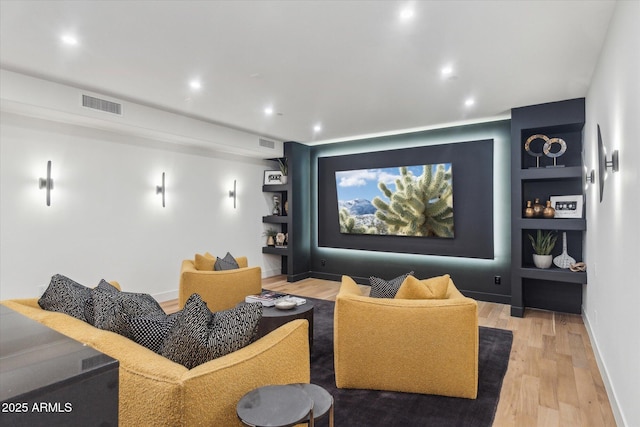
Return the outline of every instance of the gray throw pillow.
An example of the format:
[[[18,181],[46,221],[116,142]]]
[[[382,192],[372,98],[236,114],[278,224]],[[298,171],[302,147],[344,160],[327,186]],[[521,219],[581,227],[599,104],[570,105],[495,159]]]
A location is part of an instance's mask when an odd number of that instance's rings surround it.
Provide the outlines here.
[[[208,308],[206,304],[198,294],[193,294],[188,299],[168,335],[160,354],[175,362],[183,365],[189,369],[242,348],[252,342],[256,336],[258,324],[262,316],[262,305],[259,303],[243,304],[229,310],[213,313]]]
[[[57,274],[52,277],[49,285],[41,297],[38,301],[39,306],[45,310],[64,313],[86,322],[85,311],[86,302],[91,298],[91,289],[76,282],[60,274]]]
[[[390,280],[385,280],[377,277],[371,276],[370,279],[370,287],[371,285],[370,297],[379,298],[394,298],[400,287],[402,283],[409,275],[413,275],[415,271],[411,271],[407,273]]]
[[[217,257],[216,261],[214,265],[214,271],[219,271],[237,269],[240,267],[234,257],[228,252],[223,259]]]

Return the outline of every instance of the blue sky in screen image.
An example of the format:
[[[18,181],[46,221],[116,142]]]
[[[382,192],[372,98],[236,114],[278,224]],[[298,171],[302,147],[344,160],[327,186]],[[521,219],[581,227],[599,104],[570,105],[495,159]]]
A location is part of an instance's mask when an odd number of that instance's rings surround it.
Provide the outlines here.
[[[391,191],[395,191],[395,180],[400,177],[400,167],[389,167],[391,168],[373,169],[367,169],[344,171],[336,171],[336,175],[337,195],[338,201],[348,201],[356,199],[365,199],[371,201],[377,196],[384,200],[388,200],[378,187],[378,182],[384,182]],[[407,169],[417,177],[423,174],[423,165],[407,166]],[[451,164],[446,162],[445,170],[450,170]],[[432,165],[433,171],[437,166],[437,164]]]

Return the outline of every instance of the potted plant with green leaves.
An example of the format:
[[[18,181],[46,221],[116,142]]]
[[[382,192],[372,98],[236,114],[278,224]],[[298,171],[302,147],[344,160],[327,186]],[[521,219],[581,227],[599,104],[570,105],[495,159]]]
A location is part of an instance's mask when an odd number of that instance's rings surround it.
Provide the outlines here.
[[[557,235],[552,231],[537,230],[537,233],[535,239],[530,233],[528,236],[531,242],[534,251],[533,258],[534,265],[538,268],[545,269],[550,267],[552,263],[552,257],[551,252],[555,246],[557,239]]]
[[[267,246],[275,246],[275,238],[279,231],[274,228],[270,227],[263,232],[263,236],[267,237],[267,241],[266,242]]]
[[[281,181],[284,185],[285,184],[287,183],[288,171],[288,164],[287,159],[286,157],[282,157],[277,159],[279,164],[280,172],[282,173],[282,177]]]

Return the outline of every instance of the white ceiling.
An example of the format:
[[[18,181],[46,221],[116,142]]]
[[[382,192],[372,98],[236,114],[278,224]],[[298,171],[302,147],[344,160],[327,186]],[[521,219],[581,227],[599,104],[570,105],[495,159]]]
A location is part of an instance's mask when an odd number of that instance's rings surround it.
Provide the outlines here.
[[[266,137],[309,143],[504,115],[513,107],[585,96],[616,1],[324,1],[0,1],[0,67],[64,83],[121,99],[133,101],[249,131]],[[414,7],[414,17],[404,22],[399,16],[402,6]],[[66,33],[77,36],[78,46],[64,45],[59,38]],[[452,77],[442,78],[441,69],[448,64],[455,69]],[[191,79],[199,79],[203,87],[197,92],[188,87]],[[264,108],[273,105],[274,115],[265,116]],[[470,97],[476,100],[472,107],[463,104]],[[323,128],[318,133],[311,128],[319,122]]]

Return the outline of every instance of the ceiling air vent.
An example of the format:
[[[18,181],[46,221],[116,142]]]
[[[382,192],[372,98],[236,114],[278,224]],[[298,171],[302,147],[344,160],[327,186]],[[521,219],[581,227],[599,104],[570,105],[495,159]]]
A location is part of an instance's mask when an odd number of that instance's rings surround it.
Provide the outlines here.
[[[275,142],[263,138],[259,138],[259,145],[262,147],[273,149],[275,148]]]
[[[122,106],[121,104],[94,97],[82,94],[82,106],[85,107],[105,112],[113,114],[122,115]]]

